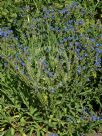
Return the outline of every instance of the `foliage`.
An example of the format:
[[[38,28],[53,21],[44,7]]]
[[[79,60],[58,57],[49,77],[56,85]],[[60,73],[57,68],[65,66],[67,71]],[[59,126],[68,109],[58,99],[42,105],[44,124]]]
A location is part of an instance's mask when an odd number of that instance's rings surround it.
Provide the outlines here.
[[[1,86],[0,97],[0,129],[1,135],[10,136],[19,133],[23,136],[30,135],[30,136],[35,135],[39,136],[50,135],[71,136],[82,135],[83,133],[87,133],[92,130],[97,130],[102,124],[102,119],[101,115],[102,109],[102,60],[102,53],[101,34],[102,26],[100,21],[96,22],[95,19],[95,12],[94,3],[89,4],[90,11],[86,2],[81,4],[79,2],[65,1],[29,1],[8,1],[4,0],[1,4],[0,10],[1,14],[1,27],[0,31],[1,43],[0,57],[1,61],[0,68],[1,71],[0,76],[1,80],[0,82]]]

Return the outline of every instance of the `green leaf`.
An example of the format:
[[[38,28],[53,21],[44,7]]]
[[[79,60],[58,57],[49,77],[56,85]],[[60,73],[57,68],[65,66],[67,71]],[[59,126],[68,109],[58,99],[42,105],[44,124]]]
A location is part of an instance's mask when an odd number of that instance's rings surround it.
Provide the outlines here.
[[[14,136],[15,132],[16,131],[12,128],[11,128],[9,129],[8,129],[6,133],[5,132],[4,136]]]
[[[25,126],[26,125],[26,121],[23,116],[20,120],[20,124],[21,126]]]
[[[30,112],[31,116],[32,115],[38,110],[32,106],[30,106],[30,110],[29,108]]]

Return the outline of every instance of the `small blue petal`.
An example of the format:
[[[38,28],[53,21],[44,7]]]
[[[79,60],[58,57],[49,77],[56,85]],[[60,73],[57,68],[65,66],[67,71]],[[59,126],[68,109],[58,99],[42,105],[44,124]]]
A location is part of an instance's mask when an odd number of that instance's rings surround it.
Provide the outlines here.
[[[92,116],[91,119],[92,121],[96,121],[97,120],[97,116]]]

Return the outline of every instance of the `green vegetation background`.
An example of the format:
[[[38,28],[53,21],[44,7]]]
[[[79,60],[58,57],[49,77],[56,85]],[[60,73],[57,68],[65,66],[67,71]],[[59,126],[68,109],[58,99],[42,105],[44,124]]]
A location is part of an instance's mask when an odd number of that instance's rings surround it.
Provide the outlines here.
[[[95,64],[96,54],[96,44],[101,45],[102,39],[101,32],[102,32],[101,17],[101,1],[85,0],[86,1],[57,0],[53,1],[49,0],[4,0],[0,2],[0,26],[5,32],[11,30],[13,31],[8,35],[0,38],[0,57],[1,61],[0,66],[0,79],[1,77],[0,86],[0,136],[13,136],[17,134],[23,136],[27,135],[31,136],[35,135],[40,136],[48,135],[51,136],[50,134],[62,136],[80,136],[83,134],[95,131],[98,132],[102,125],[102,120],[91,121],[91,117],[100,115],[102,111],[102,63],[99,67]],[[73,24],[75,31],[69,30],[65,33],[63,31],[59,32],[54,31],[50,31],[50,25],[52,22],[51,18],[49,18],[44,20],[43,15],[43,8],[49,10],[55,9],[55,19],[53,23],[55,28],[60,26],[61,30],[65,28],[64,24],[66,20],[67,21],[75,19],[76,23],[81,20],[84,22],[81,26],[77,24]],[[60,12],[60,16],[56,10],[61,10],[66,7],[70,9],[70,15],[66,19]],[[65,37],[73,37],[72,42],[73,47],[70,47],[68,42],[64,42],[61,46],[59,43],[60,39]],[[79,55],[75,52],[77,48],[75,45],[76,41],[76,35],[77,35],[82,46]],[[84,18],[80,12],[80,11],[83,8],[86,12]],[[84,57],[80,62],[80,57],[81,57],[87,53],[87,57]],[[33,20],[39,18],[40,18],[39,23]],[[44,68],[48,70],[50,73],[44,72]],[[102,46],[98,46],[97,49],[101,50]],[[102,59],[102,54],[100,54],[98,58]],[[89,111],[84,112],[85,108]],[[32,26],[38,27],[36,29],[32,27]],[[78,74],[78,69],[79,65],[80,69]],[[94,38],[94,42],[90,39]],[[18,47],[22,44],[22,48]],[[77,5],[74,8],[73,4]],[[25,51],[27,47],[27,52]],[[72,5],[72,8],[69,7]],[[59,19],[62,17],[62,20]],[[82,37],[80,36],[82,33]],[[14,57],[16,56],[19,58]]]

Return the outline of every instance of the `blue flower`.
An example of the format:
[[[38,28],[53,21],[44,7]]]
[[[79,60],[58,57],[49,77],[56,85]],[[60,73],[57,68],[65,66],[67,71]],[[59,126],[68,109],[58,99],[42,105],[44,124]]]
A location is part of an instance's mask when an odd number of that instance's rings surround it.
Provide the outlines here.
[[[96,46],[102,46],[102,44],[96,43]]]
[[[64,37],[63,42],[67,42],[67,37]]]
[[[82,25],[83,23],[83,21],[81,19],[78,23],[78,25]]]
[[[25,64],[23,60],[22,59],[20,63],[21,65],[21,66],[25,67]]]
[[[2,29],[0,27],[0,36],[5,37],[7,37],[10,33],[14,32],[13,31],[5,27],[6,28]],[[6,30],[5,31],[5,29],[6,29]]]
[[[24,68],[25,64],[22,60],[21,65],[22,66],[23,66]]]
[[[70,7],[71,10],[77,8],[75,7],[79,4],[77,2],[73,2],[73,3]]]
[[[80,46],[80,43],[79,42],[75,42],[75,46]]]
[[[60,28],[56,28],[56,31],[59,32],[60,32]]]
[[[69,19],[68,24],[72,24],[74,21],[75,20],[70,20]]]
[[[92,41],[90,42],[95,42],[95,39],[93,38],[89,39]]]
[[[81,37],[84,35],[81,33],[80,36]]]
[[[96,48],[96,52],[100,54],[101,52],[102,54],[102,50],[98,48]]]
[[[50,136],[57,136],[59,135],[55,133],[51,133],[51,134],[48,135]]]
[[[93,121],[97,121],[97,116],[92,116],[91,119]]]
[[[59,13],[66,14],[64,13],[68,13],[68,9],[66,8],[61,9],[63,10],[59,10]]]

